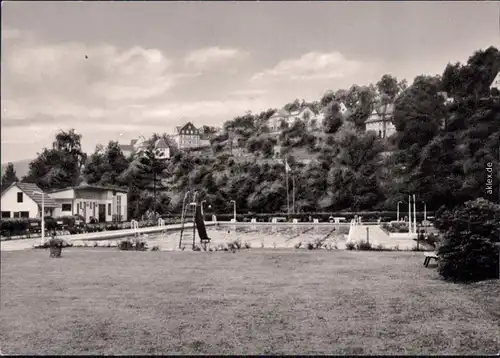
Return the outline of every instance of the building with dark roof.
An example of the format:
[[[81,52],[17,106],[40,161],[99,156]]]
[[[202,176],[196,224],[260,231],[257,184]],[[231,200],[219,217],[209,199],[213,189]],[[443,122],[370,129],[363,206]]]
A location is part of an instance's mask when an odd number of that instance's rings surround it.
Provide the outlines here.
[[[45,215],[53,216],[54,212],[59,206],[59,204],[40,188],[36,184],[30,183],[16,182],[12,184],[1,193],[1,218],[39,218],[42,210],[42,203],[45,211]]]
[[[390,103],[386,104],[379,105],[374,109],[369,117],[365,122],[366,132],[372,131],[378,134],[379,138],[386,138],[390,136],[396,132],[396,129],[393,123],[394,108],[394,104]]]

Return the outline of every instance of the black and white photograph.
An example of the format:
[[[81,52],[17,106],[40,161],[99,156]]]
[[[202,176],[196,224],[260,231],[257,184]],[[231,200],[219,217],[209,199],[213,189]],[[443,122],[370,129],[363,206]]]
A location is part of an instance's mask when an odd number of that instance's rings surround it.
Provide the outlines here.
[[[42,1],[1,1],[1,85],[0,355],[248,355],[265,356],[288,355],[409,355],[500,356],[500,3],[496,1]]]

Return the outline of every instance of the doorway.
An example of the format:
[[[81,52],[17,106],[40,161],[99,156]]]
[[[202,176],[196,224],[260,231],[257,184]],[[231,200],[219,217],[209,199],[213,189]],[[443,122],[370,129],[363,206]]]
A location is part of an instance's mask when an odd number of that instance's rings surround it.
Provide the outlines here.
[[[106,220],[106,205],[104,204],[99,204],[98,214],[98,218],[99,222],[105,222]]]

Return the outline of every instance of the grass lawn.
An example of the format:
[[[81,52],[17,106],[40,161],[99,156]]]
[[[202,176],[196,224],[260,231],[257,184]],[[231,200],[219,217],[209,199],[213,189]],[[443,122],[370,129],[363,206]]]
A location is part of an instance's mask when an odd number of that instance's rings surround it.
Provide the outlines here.
[[[61,259],[49,259],[49,252],[42,250],[1,252],[1,290],[0,341],[3,354],[297,354],[497,354],[500,350],[500,281],[488,281],[467,286],[442,282],[433,267],[423,268],[423,253],[407,252],[368,252],[253,249],[235,253],[219,252],[119,252],[114,249],[73,248],[64,250]]]

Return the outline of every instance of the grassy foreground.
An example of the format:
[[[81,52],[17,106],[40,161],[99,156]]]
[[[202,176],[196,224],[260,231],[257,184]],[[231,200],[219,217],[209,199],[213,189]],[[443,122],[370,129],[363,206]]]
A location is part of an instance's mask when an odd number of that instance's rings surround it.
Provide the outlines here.
[[[491,281],[465,286],[439,281],[435,269],[423,268],[423,254],[410,252],[375,252],[268,250],[247,250],[233,254],[224,252],[118,252],[114,249],[73,248],[64,250],[61,259],[49,259],[48,251],[1,252],[1,294],[0,341],[2,354],[300,354],[497,354],[500,350],[500,281]]]

